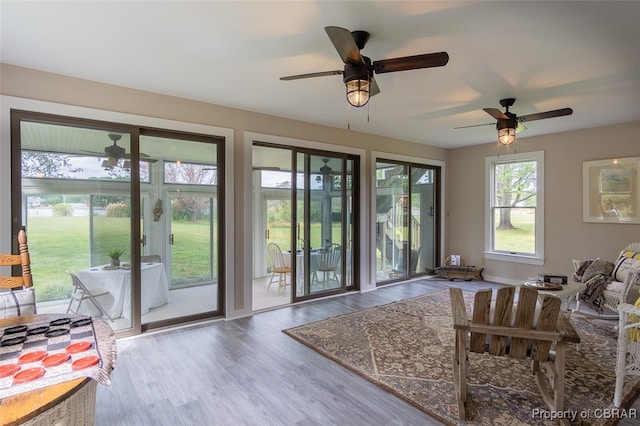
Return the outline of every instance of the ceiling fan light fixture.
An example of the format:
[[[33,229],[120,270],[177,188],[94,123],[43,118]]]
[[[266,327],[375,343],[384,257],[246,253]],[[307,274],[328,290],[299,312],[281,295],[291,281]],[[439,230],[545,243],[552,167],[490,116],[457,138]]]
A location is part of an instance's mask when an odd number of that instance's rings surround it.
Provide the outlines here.
[[[498,142],[503,145],[509,145],[513,143],[515,139],[516,128],[518,127],[518,123],[515,115],[507,111],[505,114],[508,117],[505,119],[499,118],[497,121],[496,127],[498,131]]]
[[[104,160],[103,159],[102,166],[103,168],[108,169],[113,169],[117,164],[117,159],[112,157],[109,158]]]
[[[349,104],[355,107],[361,107],[367,104],[369,100],[370,96],[370,83],[368,79],[356,78],[345,82],[346,88],[346,93]]]
[[[506,127],[498,130],[498,142],[504,145],[509,145],[515,141],[515,128]]]

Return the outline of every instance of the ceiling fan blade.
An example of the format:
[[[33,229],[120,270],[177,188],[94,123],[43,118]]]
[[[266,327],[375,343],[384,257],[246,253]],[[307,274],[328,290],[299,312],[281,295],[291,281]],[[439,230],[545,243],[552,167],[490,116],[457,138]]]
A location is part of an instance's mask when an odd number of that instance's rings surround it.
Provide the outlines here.
[[[104,157],[105,155],[105,153],[103,152],[99,152],[84,150],[80,150],[80,151],[85,153]]]
[[[281,77],[280,80],[285,80],[285,81],[317,77],[326,76],[339,75],[343,74],[343,70],[335,70],[331,71],[327,71],[319,72],[304,74],[296,75]]]
[[[509,117],[500,110],[495,108],[483,108],[483,110],[496,119],[508,119]]]
[[[363,59],[360,53],[360,51],[350,31],[341,27],[331,26],[326,26],[325,30],[330,39],[344,63],[355,63],[353,64],[363,63]]]
[[[275,166],[254,166],[252,169],[252,170],[257,171],[281,171],[282,169],[282,168]]]
[[[543,112],[526,115],[517,117],[517,121],[520,122],[532,121],[537,120],[550,118],[562,116],[570,115],[574,112],[570,107],[561,109]]]
[[[447,52],[440,52],[436,53],[432,53],[381,60],[372,62],[375,73],[384,73],[415,69],[419,69],[443,66],[447,64],[449,59]]]
[[[528,129],[526,128],[528,127],[523,126],[525,125],[521,123],[516,123],[518,124],[516,128],[515,133],[518,134],[523,132]]]
[[[381,92],[380,91],[380,90],[375,79],[372,74],[370,82],[370,96],[373,96]]]
[[[157,162],[158,160],[154,158],[151,158],[148,154],[142,153],[140,153],[139,160],[144,162],[153,163]],[[120,157],[120,158],[131,159],[133,155],[129,154],[125,154]]]
[[[495,125],[495,123],[485,123],[483,124],[470,125],[464,126],[454,127],[454,129],[461,129],[466,128],[477,127],[491,125]]]

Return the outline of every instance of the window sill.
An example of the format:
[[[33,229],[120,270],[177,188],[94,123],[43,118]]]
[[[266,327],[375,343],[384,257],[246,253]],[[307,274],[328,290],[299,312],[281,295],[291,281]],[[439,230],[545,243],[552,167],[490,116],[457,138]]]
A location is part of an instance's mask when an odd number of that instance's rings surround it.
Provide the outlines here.
[[[525,264],[536,265],[544,265],[545,260],[543,257],[529,256],[523,255],[502,253],[490,252],[484,252],[485,258],[490,260],[494,260]]]

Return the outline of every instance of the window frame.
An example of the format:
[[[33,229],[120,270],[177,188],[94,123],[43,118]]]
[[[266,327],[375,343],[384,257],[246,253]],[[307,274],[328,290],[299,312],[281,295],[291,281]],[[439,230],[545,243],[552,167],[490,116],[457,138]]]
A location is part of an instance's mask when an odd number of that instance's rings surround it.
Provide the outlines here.
[[[531,152],[485,157],[485,249],[484,254],[486,259],[536,265],[544,265],[545,260],[544,255],[544,151]],[[535,230],[535,254],[530,254],[499,251],[494,250],[494,208],[493,201],[495,197],[495,166],[507,163],[530,162],[536,162],[536,185]]]

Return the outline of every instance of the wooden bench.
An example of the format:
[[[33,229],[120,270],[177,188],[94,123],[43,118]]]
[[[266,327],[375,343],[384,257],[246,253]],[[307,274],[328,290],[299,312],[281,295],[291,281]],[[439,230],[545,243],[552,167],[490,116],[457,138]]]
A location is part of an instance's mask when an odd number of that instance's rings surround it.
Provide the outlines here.
[[[464,265],[464,260],[460,257],[460,265],[451,265],[451,255],[444,259],[444,266],[438,267],[435,268],[435,273],[439,276],[453,282],[454,279],[459,279],[467,281],[476,280],[483,281],[482,271],[483,273],[484,268],[477,268],[472,265]]]

